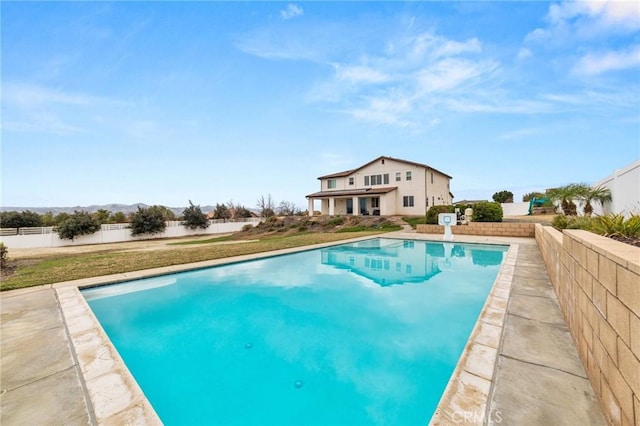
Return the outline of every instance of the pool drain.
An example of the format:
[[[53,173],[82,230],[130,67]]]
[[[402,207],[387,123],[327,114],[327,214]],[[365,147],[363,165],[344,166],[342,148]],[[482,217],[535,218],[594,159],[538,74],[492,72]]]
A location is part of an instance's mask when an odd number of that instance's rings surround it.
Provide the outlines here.
[[[300,389],[304,386],[304,382],[300,380],[296,380],[294,383],[294,387],[297,389]]]
[[[247,342],[247,344],[246,342],[244,346],[245,348],[246,349],[250,349],[254,346],[253,345],[251,342]]]

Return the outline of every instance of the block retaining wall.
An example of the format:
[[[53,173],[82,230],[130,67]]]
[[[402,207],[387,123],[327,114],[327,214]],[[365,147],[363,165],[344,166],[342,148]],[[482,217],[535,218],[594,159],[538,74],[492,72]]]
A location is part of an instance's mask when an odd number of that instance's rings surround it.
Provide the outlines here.
[[[535,233],[535,224],[531,223],[515,223],[493,222],[472,222],[467,225],[452,226],[452,233],[455,235],[470,235],[493,236],[518,237],[534,237]],[[444,226],[436,225],[418,224],[416,229],[418,233],[440,234],[444,234]]]
[[[583,230],[566,230],[562,233],[550,227],[537,224],[535,228],[535,237],[543,257],[563,314],[588,376],[609,424],[616,425],[640,425],[640,248],[625,244]]]

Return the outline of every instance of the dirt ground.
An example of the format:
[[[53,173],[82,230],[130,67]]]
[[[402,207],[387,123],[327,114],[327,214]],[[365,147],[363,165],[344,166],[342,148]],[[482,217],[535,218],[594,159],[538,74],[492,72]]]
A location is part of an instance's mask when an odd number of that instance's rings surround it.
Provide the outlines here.
[[[37,248],[10,249],[9,254],[9,259],[21,259],[52,255],[67,255],[94,252],[121,251],[158,250],[176,248],[167,244],[185,241],[203,240],[230,235],[231,234],[210,234],[199,236],[193,236],[165,239],[159,239],[112,243],[59,247]]]

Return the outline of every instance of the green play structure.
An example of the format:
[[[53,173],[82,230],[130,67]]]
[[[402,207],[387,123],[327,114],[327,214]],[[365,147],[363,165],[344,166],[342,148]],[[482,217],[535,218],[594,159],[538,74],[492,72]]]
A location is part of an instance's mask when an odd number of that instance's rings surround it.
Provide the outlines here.
[[[540,207],[542,206],[550,200],[547,198],[538,198],[532,197],[529,204],[528,215],[531,215],[533,207]]]

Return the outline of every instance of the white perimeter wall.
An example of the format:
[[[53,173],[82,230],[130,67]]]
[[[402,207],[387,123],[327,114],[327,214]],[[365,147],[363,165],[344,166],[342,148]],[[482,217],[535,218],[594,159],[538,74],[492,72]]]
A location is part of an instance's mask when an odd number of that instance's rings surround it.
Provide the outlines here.
[[[78,237],[72,241],[60,239],[57,233],[52,233],[29,235],[18,235],[0,236],[0,242],[4,243],[9,249],[71,246],[146,240],[150,239],[183,237],[193,235],[221,234],[239,231],[246,224],[256,225],[261,219],[254,218],[243,222],[210,223],[209,227],[205,229],[190,230],[181,225],[175,226],[168,226],[163,233],[149,235],[149,234],[132,237],[130,229],[101,230],[93,234]]]
[[[529,206],[529,202],[520,202],[516,203],[501,203],[503,211],[503,216],[515,216],[528,215]]]
[[[607,188],[611,191],[612,197],[612,202],[605,205],[604,210],[598,203],[594,203],[594,214],[606,214],[612,212],[618,214],[622,213],[628,217],[631,213],[640,214],[640,160],[639,160],[621,169],[617,169],[610,175],[593,184],[594,187],[602,186]]]

